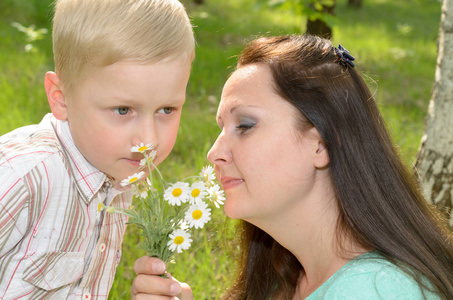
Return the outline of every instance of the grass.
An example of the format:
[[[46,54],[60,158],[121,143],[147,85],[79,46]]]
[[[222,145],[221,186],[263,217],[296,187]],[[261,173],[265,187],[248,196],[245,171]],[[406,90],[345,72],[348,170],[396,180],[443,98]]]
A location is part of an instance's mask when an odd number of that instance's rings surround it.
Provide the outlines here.
[[[407,165],[412,166],[424,128],[424,122],[434,76],[436,57],[436,41],[440,16],[440,2],[436,0],[366,0],[361,11],[348,8],[345,0],[337,0],[336,18],[332,42],[345,46],[357,59],[357,67],[365,76],[385,119]],[[250,36],[290,34],[303,32],[305,22],[290,11],[274,11],[251,0],[207,0],[205,5],[197,6],[188,0],[184,0],[193,22],[197,41],[197,56],[188,88],[187,101],[176,146],[170,156],[160,167],[166,179],[173,180],[192,174],[208,162],[205,156],[218,133],[214,118],[223,83],[235,64],[235,57]],[[53,69],[50,33],[35,44],[38,51],[26,54],[24,35],[11,26],[11,22],[16,21],[28,26],[32,24],[50,29],[51,0],[1,0],[0,5],[0,103],[0,135],[18,127],[39,122],[44,114],[49,111],[43,86],[43,78],[46,71]],[[234,262],[231,255],[235,248],[229,244],[234,236],[235,221],[225,222],[225,215],[220,211],[216,211],[212,221],[203,231],[196,234],[192,248],[177,257],[177,263],[170,266],[170,272],[179,279],[192,285],[196,299],[218,299],[231,279]],[[134,277],[133,262],[145,253],[138,248],[139,234],[133,227],[129,227],[124,240],[122,260],[118,268],[110,299],[128,299],[131,284]]]

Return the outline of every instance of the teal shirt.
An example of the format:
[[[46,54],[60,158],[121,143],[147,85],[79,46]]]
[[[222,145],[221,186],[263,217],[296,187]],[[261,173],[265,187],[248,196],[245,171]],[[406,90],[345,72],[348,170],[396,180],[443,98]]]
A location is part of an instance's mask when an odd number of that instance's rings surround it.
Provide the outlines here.
[[[375,300],[379,299],[386,300],[392,299],[405,300],[412,300],[425,299],[420,288],[415,280],[399,268],[388,261],[379,254],[375,252],[371,252],[360,255],[346,264],[333,275],[321,286],[305,300]],[[424,289],[426,299],[431,300],[437,300],[442,298]]]

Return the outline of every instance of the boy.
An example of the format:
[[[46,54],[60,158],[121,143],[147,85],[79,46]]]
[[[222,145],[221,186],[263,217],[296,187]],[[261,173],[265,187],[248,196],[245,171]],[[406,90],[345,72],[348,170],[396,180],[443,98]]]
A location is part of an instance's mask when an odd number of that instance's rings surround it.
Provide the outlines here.
[[[131,192],[121,188],[120,181],[138,171],[141,156],[130,152],[131,147],[140,143],[152,143],[157,151],[156,164],[162,162],[170,152],[175,142],[194,52],[194,40],[192,27],[183,6],[175,0],[56,0],[53,27],[55,72],[48,72],[45,77],[45,87],[52,114],[46,115],[40,124],[20,128],[0,137],[0,299],[107,299],[121,254],[121,244],[127,218],[120,214],[106,214],[98,209],[101,204],[127,208],[131,203]]]

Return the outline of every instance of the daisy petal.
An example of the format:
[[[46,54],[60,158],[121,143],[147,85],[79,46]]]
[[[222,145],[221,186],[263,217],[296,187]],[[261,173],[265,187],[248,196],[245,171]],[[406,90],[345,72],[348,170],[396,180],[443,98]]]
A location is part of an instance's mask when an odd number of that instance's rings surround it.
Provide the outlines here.
[[[126,186],[131,184],[136,183],[141,179],[144,177],[145,173],[142,171],[143,172],[136,173],[132,175],[127,178],[122,180],[121,183],[122,186]]]
[[[147,144],[141,143],[138,145],[134,146],[131,148],[131,152],[137,152],[144,153],[153,148],[153,144]]]

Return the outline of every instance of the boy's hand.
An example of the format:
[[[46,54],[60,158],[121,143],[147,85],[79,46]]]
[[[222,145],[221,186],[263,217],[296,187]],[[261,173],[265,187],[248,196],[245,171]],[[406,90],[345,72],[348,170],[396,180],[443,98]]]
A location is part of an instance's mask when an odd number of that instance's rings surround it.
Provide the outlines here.
[[[194,300],[191,289],[187,284],[179,282],[168,274],[170,278],[164,278],[156,276],[165,273],[166,268],[165,263],[157,258],[147,256],[143,256],[135,261],[134,265],[134,269],[138,276],[134,280],[131,290],[132,299],[139,300],[149,299],[156,300],[172,299],[187,300]]]

